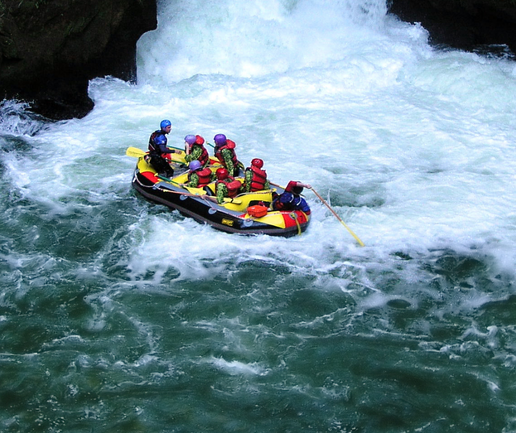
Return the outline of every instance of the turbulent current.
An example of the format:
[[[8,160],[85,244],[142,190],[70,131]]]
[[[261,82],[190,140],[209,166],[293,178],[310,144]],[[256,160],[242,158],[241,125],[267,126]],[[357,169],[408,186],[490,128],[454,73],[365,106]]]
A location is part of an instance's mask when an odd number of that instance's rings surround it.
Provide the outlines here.
[[[3,101],[0,106],[0,267],[0,432],[480,432],[516,432],[516,211],[516,64],[509,58],[431,48],[425,28],[401,22],[388,14],[385,0],[162,0],[159,5],[158,30],[144,34],[138,43],[138,85],[107,77],[90,81],[89,91],[96,108],[84,118],[50,124],[35,117],[18,101]],[[172,120],[171,145],[181,146],[186,134],[200,134],[210,141],[219,132],[236,141],[238,158],[246,165],[255,157],[262,158],[271,181],[284,185],[292,179],[310,183],[366,246],[361,248],[346,228],[309,189],[305,195],[312,208],[312,223],[305,234],[290,239],[225,234],[139,197],[130,186],[136,160],[124,154],[130,145],[144,150],[149,136],[163,118]]]

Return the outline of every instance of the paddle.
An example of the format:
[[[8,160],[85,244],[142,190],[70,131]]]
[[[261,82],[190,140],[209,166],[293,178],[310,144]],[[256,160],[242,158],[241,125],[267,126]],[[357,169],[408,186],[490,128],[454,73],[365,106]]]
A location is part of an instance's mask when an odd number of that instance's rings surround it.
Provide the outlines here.
[[[269,182],[271,186],[272,185],[278,187],[282,189],[284,189],[286,188],[278,184],[272,183],[274,182]]]
[[[130,147],[126,149],[126,155],[131,157],[135,157],[137,158],[142,157],[146,155],[146,152],[140,149],[134,147]]]
[[[240,199],[224,197],[224,202],[227,203],[238,204],[242,204],[242,202]],[[207,195],[202,199],[208,199],[217,203],[218,204],[216,197]]]
[[[185,150],[177,147],[171,146],[166,146],[169,148],[181,151],[181,152],[185,153]]]
[[[345,223],[329,205],[317,192],[313,187],[311,188],[310,188],[314,193],[321,201],[334,215],[341,223],[350,233],[357,241],[359,245],[363,247],[365,246],[364,244],[357,236]],[[284,189],[285,188],[277,184],[270,182],[271,185]]]
[[[194,194],[180,191],[177,191],[171,188],[167,183],[163,182],[159,182],[154,185],[155,189],[161,187],[167,189],[169,192],[181,195],[192,197],[196,197],[200,198],[205,199],[204,197],[198,194]],[[228,198],[224,198],[224,202],[226,203],[241,204],[241,200]],[[210,199],[210,196],[205,197]],[[162,179],[164,177],[158,176]],[[170,181],[174,183],[176,182]]]
[[[146,155],[146,152],[140,149],[134,147],[130,147],[126,149],[126,155],[132,157],[142,157]],[[179,150],[183,152],[184,152],[184,150],[176,147],[170,147],[169,145],[169,148]]]
[[[337,214],[329,205],[317,192],[315,189],[311,188],[314,193],[321,201],[334,215],[356,240],[360,246],[364,247],[365,245],[364,244],[357,236],[344,222]]]
[[[181,186],[182,186],[181,184],[172,180],[171,179],[161,175],[157,174],[156,173],[156,177],[157,177],[168,182],[170,182],[176,185]]]

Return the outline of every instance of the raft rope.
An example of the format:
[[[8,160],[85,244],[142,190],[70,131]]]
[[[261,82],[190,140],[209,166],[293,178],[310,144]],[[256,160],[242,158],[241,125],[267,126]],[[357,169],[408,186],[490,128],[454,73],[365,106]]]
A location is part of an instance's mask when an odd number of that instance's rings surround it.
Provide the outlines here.
[[[298,231],[298,235],[300,235],[302,234],[301,227],[300,223],[299,223],[297,214],[294,212],[292,212],[288,215],[295,221]]]

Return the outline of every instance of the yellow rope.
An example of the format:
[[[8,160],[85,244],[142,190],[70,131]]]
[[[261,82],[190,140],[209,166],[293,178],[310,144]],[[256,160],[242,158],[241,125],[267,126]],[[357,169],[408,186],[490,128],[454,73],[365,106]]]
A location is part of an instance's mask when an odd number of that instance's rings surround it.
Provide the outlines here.
[[[298,235],[302,235],[300,234],[302,233],[300,224],[298,220],[297,214],[295,212],[291,212],[289,215],[291,218],[295,220],[296,225],[298,229]]]
[[[334,215],[356,240],[359,244],[360,246],[364,247],[364,244],[358,237],[344,222],[329,205],[312,187],[312,190],[314,193],[321,201]]]

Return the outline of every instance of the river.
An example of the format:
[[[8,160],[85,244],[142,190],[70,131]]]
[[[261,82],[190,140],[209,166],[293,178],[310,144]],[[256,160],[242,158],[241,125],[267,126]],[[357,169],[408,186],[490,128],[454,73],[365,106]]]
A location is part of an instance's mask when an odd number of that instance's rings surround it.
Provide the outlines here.
[[[90,81],[89,92],[96,108],[85,117],[51,124],[31,115],[19,101],[4,101],[0,107],[0,269],[0,431],[5,432],[483,432],[516,432],[516,290],[515,285],[516,181],[516,63],[507,57],[432,48],[425,29],[388,16],[385,0],[220,0],[164,0],[159,3],[158,30],[144,34],[138,43],[138,85],[107,77]],[[287,239],[264,236],[247,237],[222,233],[139,197],[130,186],[136,160],[124,154],[130,145],[144,150],[149,136],[163,118],[173,121],[168,144],[181,147],[185,134],[200,134],[210,142],[219,132],[236,141],[238,158],[246,164],[261,157],[271,180],[283,185],[293,178],[310,184],[364,243],[364,248],[311,191],[305,191],[313,212],[310,227],[303,235]]]

